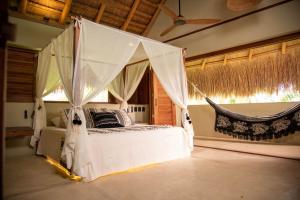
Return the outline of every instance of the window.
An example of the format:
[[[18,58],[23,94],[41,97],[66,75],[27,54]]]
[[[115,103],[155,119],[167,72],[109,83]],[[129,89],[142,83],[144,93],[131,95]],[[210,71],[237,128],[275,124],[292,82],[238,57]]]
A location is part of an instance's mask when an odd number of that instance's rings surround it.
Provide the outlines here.
[[[43,98],[44,101],[68,101],[68,100],[63,90],[62,89],[58,89],[60,90],[57,90],[44,97]],[[108,91],[109,90],[105,89],[101,91],[97,96],[93,98],[90,102],[108,102]]]
[[[297,91],[292,88],[294,87],[289,87],[291,88],[280,88],[278,92],[270,94],[262,92],[256,93],[255,95],[248,97],[233,97],[235,96],[225,98],[223,97],[213,96],[215,97],[209,97],[211,100],[218,104],[232,104],[253,103],[262,103],[283,102],[293,102],[300,101],[300,92]],[[189,101],[189,105],[192,105],[207,104],[207,103],[204,98],[202,99],[196,99],[190,98]]]

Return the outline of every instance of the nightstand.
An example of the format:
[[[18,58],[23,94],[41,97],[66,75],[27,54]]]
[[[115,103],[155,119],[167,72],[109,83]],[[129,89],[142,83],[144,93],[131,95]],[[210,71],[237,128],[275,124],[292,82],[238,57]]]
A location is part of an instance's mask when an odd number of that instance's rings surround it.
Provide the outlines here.
[[[23,136],[32,136],[33,134],[33,129],[30,127],[6,127],[6,138],[9,138]]]

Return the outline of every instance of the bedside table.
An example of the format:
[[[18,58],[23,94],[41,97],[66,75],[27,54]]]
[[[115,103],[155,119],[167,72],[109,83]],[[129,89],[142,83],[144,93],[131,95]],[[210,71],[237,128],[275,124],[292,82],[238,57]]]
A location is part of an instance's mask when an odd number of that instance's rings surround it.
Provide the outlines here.
[[[33,129],[30,127],[6,127],[6,138],[9,138],[23,136],[32,136],[33,134]]]

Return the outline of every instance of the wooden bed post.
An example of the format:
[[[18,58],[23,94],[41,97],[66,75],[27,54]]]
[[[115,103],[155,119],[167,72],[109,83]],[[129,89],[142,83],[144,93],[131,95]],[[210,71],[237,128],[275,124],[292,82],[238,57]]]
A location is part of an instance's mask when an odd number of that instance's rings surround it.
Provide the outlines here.
[[[73,52],[73,69],[75,65],[74,66],[76,59],[76,54],[78,46],[78,44],[80,33],[80,29],[77,25],[76,27],[76,19],[81,19],[77,17],[72,17],[74,25],[74,39],[73,43],[74,41]],[[74,74],[74,71],[73,72]]]
[[[187,48],[183,48],[182,51],[183,57],[184,67],[185,65],[186,60]]]
[[[77,51],[79,42],[80,30],[79,26],[76,23],[76,19],[81,19],[81,17],[72,17],[74,25],[74,35],[73,44],[74,42],[73,49],[73,69],[72,84],[76,84],[78,83],[74,82],[74,79],[75,65],[77,57]]]
[[[184,68],[184,72],[186,75],[186,69],[185,64],[186,62],[187,48],[183,48],[182,51],[183,60]],[[183,127],[183,122],[181,122],[181,126]],[[187,78],[186,76],[186,82],[187,80],[188,81]],[[187,87],[188,86],[188,82],[187,83]],[[182,111],[181,109],[181,111],[180,114]]]

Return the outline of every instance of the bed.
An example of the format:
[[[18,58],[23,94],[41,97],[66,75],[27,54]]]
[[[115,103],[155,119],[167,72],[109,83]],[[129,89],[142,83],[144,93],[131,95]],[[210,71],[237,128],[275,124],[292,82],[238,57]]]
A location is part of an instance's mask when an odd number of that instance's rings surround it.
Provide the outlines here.
[[[87,145],[91,152],[91,160],[93,168],[90,177],[86,177],[86,180],[90,181],[102,176],[136,167],[182,158],[190,156],[190,151],[188,145],[186,133],[182,127],[162,126],[138,125],[134,125],[130,127],[111,129],[88,129],[89,136],[88,137]],[[61,151],[65,133],[65,129],[53,127],[46,127],[42,132],[39,144],[37,148],[37,154],[52,157],[55,161],[60,161]]]
[[[67,166],[74,173],[82,177],[87,181],[93,180],[98,177],[117,171],[125,170],[134,167],[181,158],[189,155],[193,148],[193,129],[191,120],[187,109],[188,101],[187,81],[185,71],[183,49],[136,35],[101,25],[82,18],[76,18],[65,30],[39,53],[37,70],[35,111],[34,122],[34,134],[31,140],[31,145],[35,147],[36,141],[40,140],[40,146],[37,151],[42,154],[44,148],[48,149],[46,153],[55,155],[60,158],[56,152],[61,148],[62,138],[64,143],[61,155]],[[84,125],[88,120],[82,107],[101,91],[118,80],[119,75],[127,64],[138,64],[147,58],[157,78],[170,98],[181,110],[181,123],[183,127],[166,127],[153,130],[146,130],[104,133],[96,133],[92,130],[87,130],[88,124]],[[52,89],[58,86],[54,84],[60,81],[71,105],[66,122],[67,129],[58,134],[55,130],[49,130],[45,128],[46,111],[42,97]],[[135,67],[125,72],[125,81],[122,87],[115,88],[113,95],[121,101],[120,109],[127,109],[128,101],[134,92],[147,65],[145,63],[139,70]],[[138,46],[142,46],[142,52],[138,52]],[[50,145],[48,141],[52,141],[56,145]],[[58,140],[52,137],[55,133]],[[56,146],[56,149],[51,149],[51,146]],[[51,65],[54,54],[55,60]],[[143,56],[136,57],[136,53]],[[135,56],[137,61],[132,60]],[[43,137],[40,139],[41,131]]]

